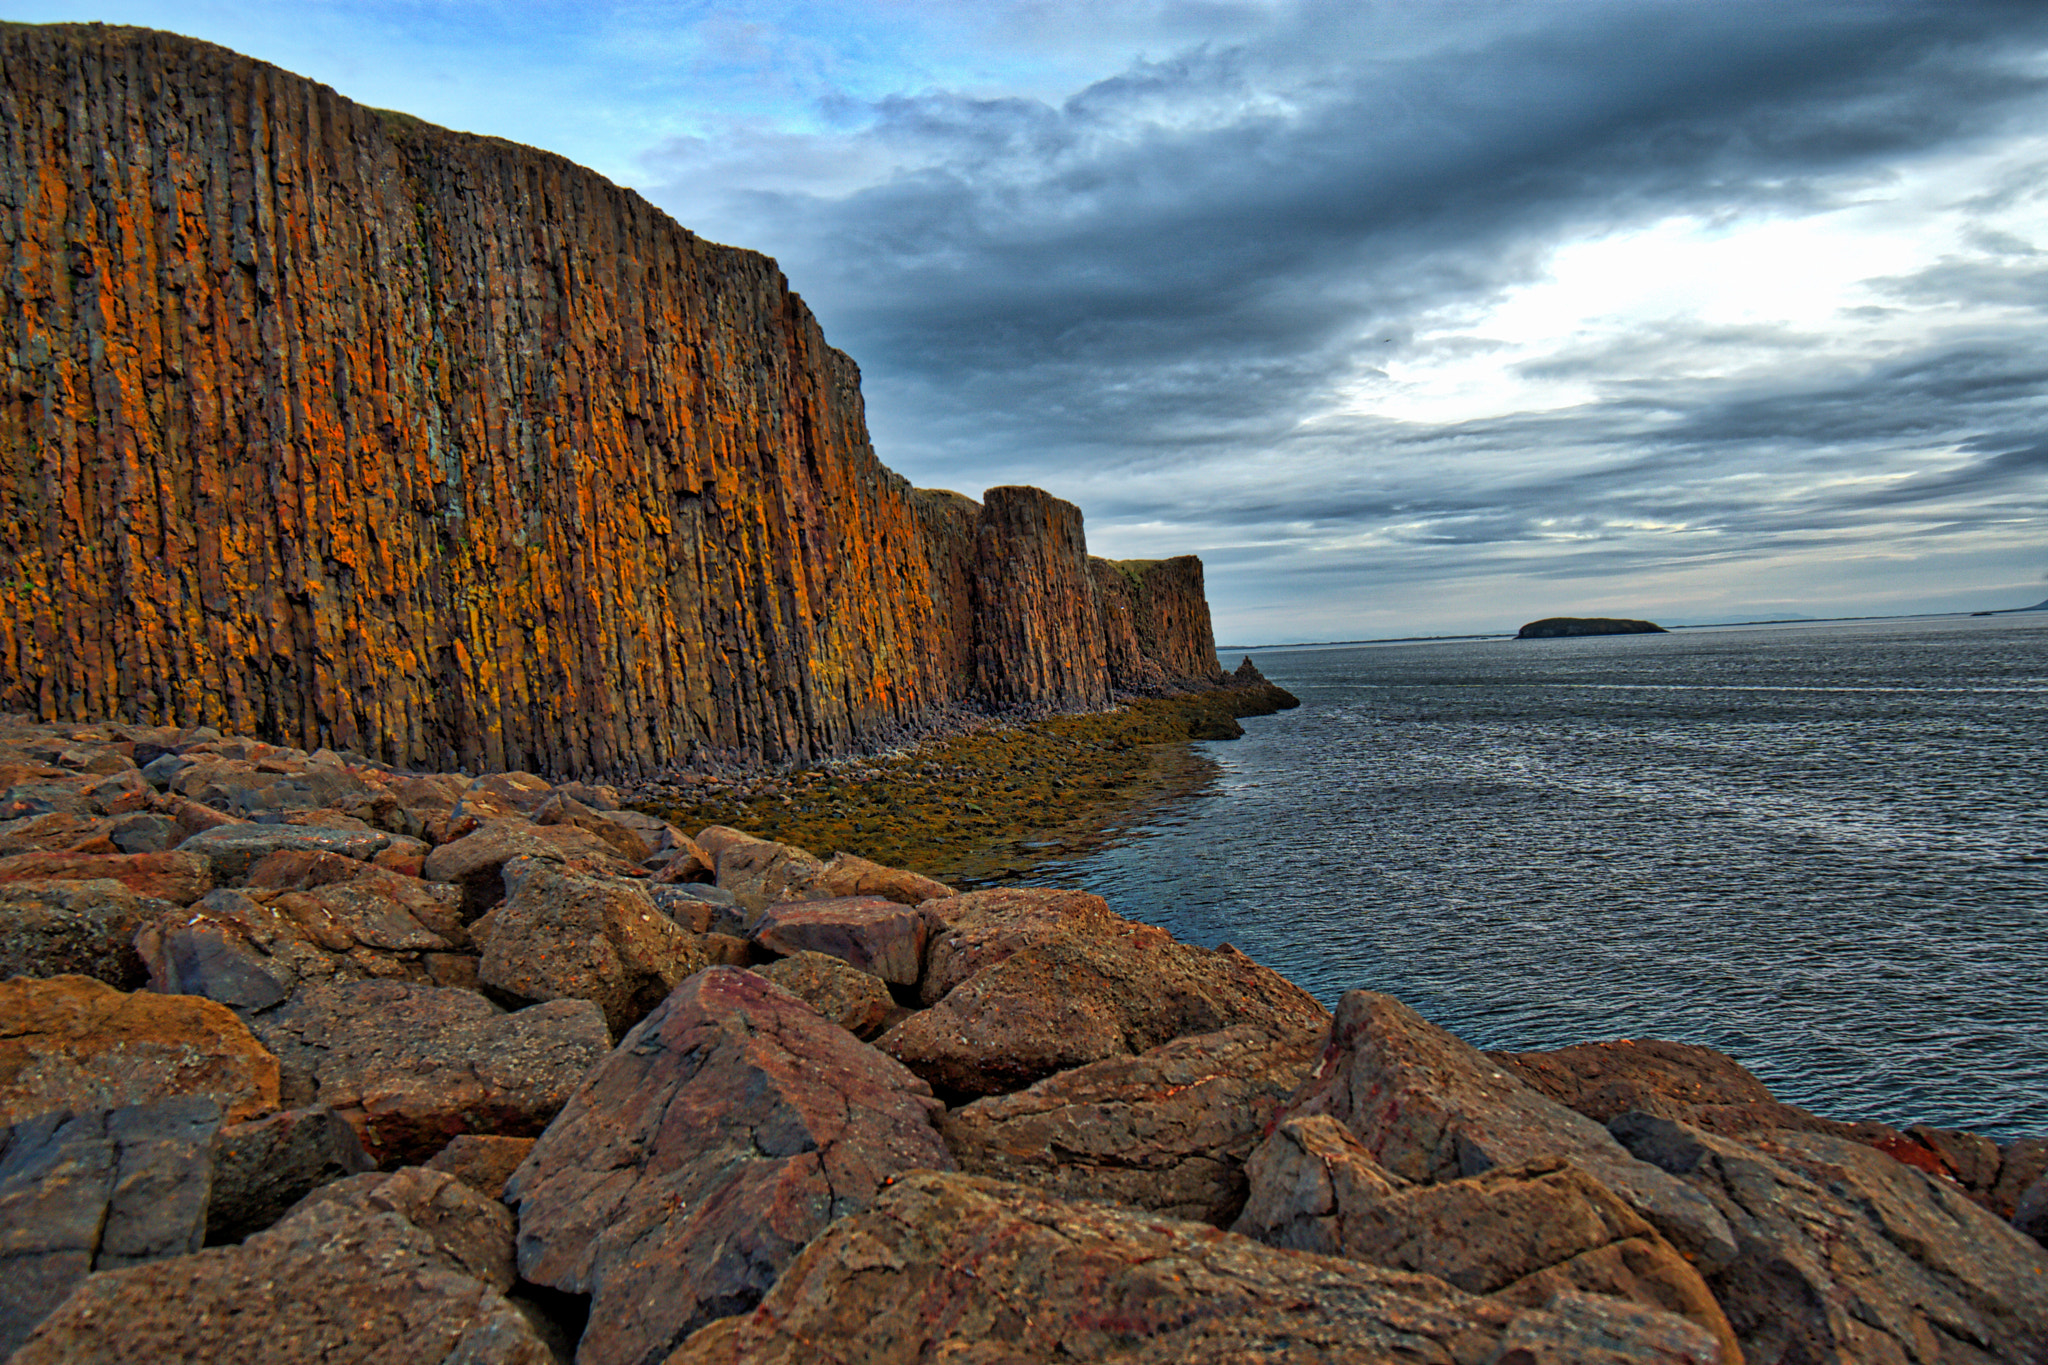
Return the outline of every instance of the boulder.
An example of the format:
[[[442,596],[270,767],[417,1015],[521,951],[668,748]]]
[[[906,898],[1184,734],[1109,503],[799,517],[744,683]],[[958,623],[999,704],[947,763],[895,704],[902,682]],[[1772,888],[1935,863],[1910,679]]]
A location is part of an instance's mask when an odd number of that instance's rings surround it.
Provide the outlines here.
[[[535,826],[522,819],[497,818],[458,839],[435,848],[422,865],[422,875],[426,880],[457,884],[462,890],[464,919],[474,920],[504,898],[503,864],[523,855],[559,863],[581,871],[623,872],[631,869],[604,839],[572,826]]]
[[[209,876],[217,886],[239,885],[254,864],[267,855],[280,850],[325,851],[365,862],[391,844],[393,836],[381,831],[294,825],[250,824],[222,824],[199,830],[177,846],[179,851],[197,855],[206,861]]]
[[[234,1242],[273,1225],[303,1197],[326,1184],[370,1170],[373,1165],[351,1126],[330,1109],[317,1107],[282,1111],[261,1118],[222,1126],[216,1135],[212,1157],[211,1193],[205,1218],[206,1243],[212,1245]]]
[[[13,1359],[21,1365],[129,1365],[137,1361],[375,1362],[394,1365],[554,1365],[554,1359],[524,1315],[492,1285],[475,1277],[462,1255],[396,1210],[332,1198],[306,1203],[270,1230],[255,1234],[239,1246],[221,1247],[91,1277],[51,1316]]]
[[[1330,1245],[1316,1248],[1384,1267],[1435,1275],[1467,1291],[1539,1308],[1560,1291],[1607,1294],[1686,1317],[1717,1339],[1728,1362],[1742,1359],[1731,1329],[1698,1272],[1653,1228],[1598,1181],[1559,1157],[1497,1168],[1440,1184],[1385,1188],[1360,1164],[1361,1150],[1346,1161],[1348,1178],[1329,1182],[1352,1197],[1338,1198],[1325,1216],[1299,1205],[1277,1222],[1283,1233],[1326,1232]],[[1286,1192],[1301,1191],[1296,1157],[1328,1137],[1297,1132],[1275,1137],[1281,1156],[1260,1164],[1260,1174]],[[1261,1192],[1262,1215],[1269,1218],[1282,1201],[1272,1189]]]
[[[952,897],[957,894],[954,889],[936,880],[911,871],[887,867],[843,851],[837,853],[824,865],[815,882],[816,889],[831,897],[875,896],[913,906],[932,900]]]
[[[510,1210],[494,1197],[478,1191],[453,1173],[420,1167],[407,1167],[389,1172],[364,1172],[318,1187],[295,1207],[294,1213],[329,1204],[369,1214],[393,1213],[431,1236],[440,1249],[466,1274],[503,1292],[516,1282],[514,1224]]]
[[[1104,913],[1060,916],[1042,930],[996,933],[975,942],[958,924],[934,943],[927,965],[927,983],[977,961],[983,964],[933,1006],[900,1022],[876,1044],[945,1093],[973,1096],[1015,1091],[1058,1071],[1159,1046],[1176,1038],[1252,1023],[1284,1035],[1327,1028],[1328,1012],[1306,992],[1229,947],[1211,950],[1180,944],[1163,930]]]
[[[1248,1199],[1231,1230],[1274,1246],[1330,1255],[1343,1254],[1346,1213],[1374,1204],[1409,1186],[1410,1182],[1379,1165],[1351,1131],[1326,1113],[1284,1118],[1252,1152],[1244,1165]]]
[[[461,1132],[533,1135],[547,1125],[588,1071],[603,1059],[611,1044],[601,1011],[589,1001],[556,1000],[509,1015],[475,992],[387,981],[308,985],[282,1007],[251,1020],[256,1032],[279,1057],[288,1103],[329,1106],[354,1127],[366,1152],[381,1165],[424,1161]]]
[[[279,1064],[234,1014],[219,1003],[192,997],[122,992],[88,977],[65,976],[44,980],[17,977],[0,983],[0,1124],[52,1110],[79,1112],[114,1109],[180,1096],[207,1096],[219,1103],[231,1120],[252,1117],[278,1108]]]
[[[802,1000],[823,1017],[864,1039],[872,1039],[901,1013],[886,985],[877,977],[856,968],[840,958],[817,952],[800,952],[792,956],[750,969]]]
[[[1712,1339],[1681,1318],[1612,1300],[1566,1294],[1541,1311],[1468,1295],[1433,1277],[1389,1271],[1343,1259],[1277,1250],[1209,1227],[1052,1195],[985,1178],[926,1172],[896,1180],[866,1211],[835,1223],[796,1259],[755,1312],[707,1326],[668,1358],[666,1365],[805,1365],[823,1359],[894,1365],[938,1360],[1008,1365],[1100,1360],[1125,1365],[1424,1361],[1508,1365],[1700,1365],[1718,1359]]]
[[[925,973],[920,983],[920,1000],[927,1006],[934,1005],[956,986],[1023,947],[1050,940],[1066,932],[1112,932],[1121,921],[1100,896],[1080,891],[1033,888],[998,888],[953,896],[924,904],[921,909],[932,925]]]
[[[1346,1125],[1380,1164],[1412,1182],[1432,1183],[1546,1157],[1566,1157],[1620,1196],[1702,1269],[1726,1264],[1736,1248],[1726,1220],[1704,1196],[1665,1172],[1632,1157],[1604,1127],[1533,1090],[1488,1057],[1384,994],[1352,990],[1341,999],[1325,1055],[1287,1111],[1289,1116],[1328,1113]]]
[[[183,1096],[114,1109],[46,1113],[0,1129],[0,1359],[13,1350],[94,1270],[118,1268],[199,1250],[206,1225],[212,1143],[221,1108],[208,1096]]]
[[[895,985],[915,986],[919,981],[928,921],[914,908],[876,895],[779,903],[768,906],[754,924],[753,940],[771,952],[787,956],[803,952],[825,953]]]
[[[1991,1190],[1988,1205],[1992,1211],[2003,1217],[2012,1217],[2020,1200],[2034,1184],[2048,1177],[2048,1137],[2016,1139],[2002,1147],[1999,1175]]]
[[[1497,1051],[1484,1054],[1502,1069],[1554,1101],[1603,1124],[1625,1112],[1643,1112],[1678,1118],[1703,1105],[1771,1105],[1777,1099],[1760,1080],[1725,1054],[1706,1047],[1653,1039],[1579,1044],[1548,1051],[1516,1052]]]
[[[27,881],[58,881],[113,880],[135,895],[165,900],[177,905],[190,905],[213,887],[206,861],[195,854],[175,851],[133,854],[91,855],[56,852],[30,853],[0,859],[0,884]]]
[[[503,865],[505,899],[473,924],[472,935],[482,948],[477,977],[484,986],[518,1000],[584,999],[599,1005],[613,1034],[622,1034],[663,1000],[678,982],[709,964],[698,939],[658,910],[646,892],[632,883],[571,873],[546,860],[522,856]]]
[[[1945,1171],[1982,1203],[1987,1203],[2000,1174],[2002,1155],[1997,1145],[1989,1138],[1967,1131],[1938,1128],[1919,1123],[1909,1128],[1905,1135],[1937,1154]]]
[[[169,901],[139,895],[114,880],[0,881],[0,976],[86,975],[123,990],[137,989],[147,981],[147,971],[132,942],[140,926],[162,914],[179,912]]]
[[[745,936],[743,916],[731,894],[709,885],[662,883],[658,877],[646,884],[645,889],[658,908],[684,928],[694,933],[722,932],[732,935]]]
[[[528,1281],[592,1297],[590,1323],[577,1354],[580,1365],[647,1365],[706,1321],[751,1308],[794,1255],[828,1223],[865,1206],[885,1181],[905,1170],[953,1164],[929,1120],[936,1103],[923,1083],[789,994],[749,971],[713,967],[687,980],[592,1072],[508,1183],[505,1197],[519,1208],[519,1270]]]
[[[244,1013],[274,1007],[306,983],[387,979],[437,982],[437,964],[468,944],[468,935],[453,907],[455,892],[367,867],[381,878],[323,885],[305,893],[217,889],[188,910],[156,917],[138,932],[134,941],[155,991],[206,996]]]
[[[653,856],[667,826],[652,817],[641,817],[652,829],[618,818],[618,812],[601,813],[568,795],[556,791],[529,813],[530,820],[537,826],[569,825],[595,835],[609,844],[619,857],[636,864],[644,863]]]
[[[1238,1025],[1222,1031],[1181,1038],[1133,1056],[1115,1057],[1056,1074],[1014,1094],[979,1099],[942,1117],[939,1129],[962,1171],[1029,1183],[1061,1197],[1107,1200],[1225,1227],[1238,1215],[1246,1195],[1244,1163],[1292,1092],[1305,1078],[1322,1050],[1322,1029],[1275,1035],[1258,1025]]]
[[[462,1134],[454,1138],[426,1163],[426,1169],[447,1172],[493,1200],[500,1199],[511,1175],[530,1153],[535,1142],[534,1138],[479,1134]]]
[[[1739,1252],[1707,1274],[1707,1283],[1734,1326],[1748,1361],[1852,1365],[1875,1361],[1989,1363],[2048,1360],[2048,1252],[1975,1204],[1953,1184],[1915,1171],[1863,1144],[1831,1135],[1786,1131],[1740,1142],[1655,1116],[1632,1114],[1615,1119],[1614,1130],[1629,1149],[1710,1198],[1734,1230]]]
[[[716,885],[734,895],[740,907],[751,915],[776,902],[822,896],[813,888],[825,864],[803,849],[726,830],[719,833],[716,827],[701,832],[696,841],[700,848],[715,855]]]

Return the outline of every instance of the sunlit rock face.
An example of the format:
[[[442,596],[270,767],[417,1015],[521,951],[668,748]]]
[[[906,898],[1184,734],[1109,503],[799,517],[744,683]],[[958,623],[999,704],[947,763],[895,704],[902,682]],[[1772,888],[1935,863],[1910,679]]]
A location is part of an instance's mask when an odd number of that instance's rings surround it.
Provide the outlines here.
[[[0,710],[200,725],[424,767],[630,775],[730,754],[782,762],[847,751],[959,703],[1099,705],[1117,691],[1215,680],[1198,561],[1137,566],[1107,593],[1090,567],[1078,509],[1035,490],[998,489],[987,502],[915,490],[879,463],[866,434],[857,365],[831,347],[769,257],[702,241],[640,198],[557,156],[355,105],[326,87],[193,39],[122,27],[7,25],[0,37],[0,664]]]

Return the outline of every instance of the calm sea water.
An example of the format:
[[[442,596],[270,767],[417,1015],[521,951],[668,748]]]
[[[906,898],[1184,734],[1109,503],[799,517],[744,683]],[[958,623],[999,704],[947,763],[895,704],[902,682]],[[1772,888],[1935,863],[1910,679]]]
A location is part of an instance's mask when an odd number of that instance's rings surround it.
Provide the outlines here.
[[[1267,651],[1256,662],[1304,701],[1301,710],[1248,722],[1244,740],[1205,746],[1221,769],[1210,788],[1094,854],[1041,867],[1032,880],[1082,885],[1192,943],[1230,942],[1331,1002],[1354,986],[1387,991],[1478,1046],[1526,1049],[1621,1037],[1663,1037],[1710,1045],[1736,1056],[1785,1099],[1833,1116],[1958,1126],[2000,1137],[2048,1133],[2048,614],[1687,630],[1660,636],[1385,645]]]

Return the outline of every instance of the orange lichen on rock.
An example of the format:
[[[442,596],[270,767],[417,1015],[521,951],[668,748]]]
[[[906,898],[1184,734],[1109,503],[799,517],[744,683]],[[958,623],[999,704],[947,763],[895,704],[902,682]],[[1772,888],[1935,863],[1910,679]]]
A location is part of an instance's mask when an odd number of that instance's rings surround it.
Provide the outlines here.
[[[865,429],[857,366],[831,347],[770,258],[702,241],[633,193],[551,154],[362,107],[315,83],[205,43],[145,30],[88,25],[6,26],[0,34],[0,706],[56,720],[106,716],[218,728],[423,767],[634,775],[723,754],[786,762],[846,751],[962,701],[1097,706],[1130,682],[1206,682],[1215,671],[1197,563],[1136,592],[1142,660],[1112,666],[1077,510],[1035,490],[994,489],[987,504],[914,490],[878,462]]]

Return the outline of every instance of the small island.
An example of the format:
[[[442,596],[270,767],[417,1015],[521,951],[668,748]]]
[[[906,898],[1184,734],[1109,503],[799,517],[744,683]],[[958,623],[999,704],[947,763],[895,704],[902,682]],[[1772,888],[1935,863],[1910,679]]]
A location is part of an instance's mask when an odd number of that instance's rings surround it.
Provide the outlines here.
[[[1666,633],[1665,628],[1648,621],[1604,618],[1555,617],[1524,624],[1516,638],[1531,639],[1623,634]]]

